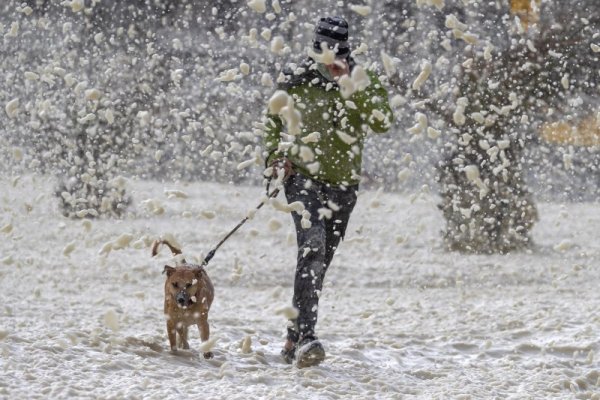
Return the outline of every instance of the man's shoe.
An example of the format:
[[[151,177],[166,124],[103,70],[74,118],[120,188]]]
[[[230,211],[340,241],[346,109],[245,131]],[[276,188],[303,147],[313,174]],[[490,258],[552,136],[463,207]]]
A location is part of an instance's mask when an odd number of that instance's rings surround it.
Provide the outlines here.
[[[292,342],[289,339],[285,344],[280,353],[282,357],[287,364],[292,364],[295,358],[296,349],[296,345]]]
[[[325,358],[325,353],[324,349],[322,345],[318,339],[314,337],[307,337],[299,342],[298,347],[296,354],[296,364],[298,368],[304,368],[319,365]]]

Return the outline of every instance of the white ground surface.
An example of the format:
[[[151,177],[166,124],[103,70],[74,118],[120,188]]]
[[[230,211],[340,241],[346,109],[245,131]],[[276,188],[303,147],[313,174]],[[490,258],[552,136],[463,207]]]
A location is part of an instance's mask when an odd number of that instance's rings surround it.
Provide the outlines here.
[[[171,259],[165,250],[154,260],[146,244],[159,235],[172,233],[183,246],[188,259],[199,258],[260,201],[262,189],[202,183],[185,185],[130,181],[128,190],[136,196],[131,215],[123,220],[67,221],[57,211],[49,178],[24,177],[18,181],[1,180],[0,212],[0,398],[211,399],[546,399],[600,398],[600,253],[598,204],[538,204],[541,218],[533,233],[537,248],[530,253],[501,256],[467,256],[443,251],[439,235],[443,222],[434,198],[424,192],[411,197],[395,194],[362,192],[346,238],[330,269],[321,303],[318,331],[329,357],[320,367],[301,370],[283,363],[278,355],[285,331],[285,319],[278,311],[289,304],[296,251],[290,216],[266,206],[219,250],[207,269],[217,289],[210,319],[216,357],[208,362],[200,356],[198,332],[190,330],[192,350],[173,355],[168,350],[164,319],[162,266]],[[100,256],[99,250],[125,233],[131,235],[117,240],[124,248]],[[150,198],[162,204],[165,213],[156,216],[141,204]],[[164,189],[185,191],[189,198],[168,198]],[[243,353],[241,342],[251,340],[251,352]]]

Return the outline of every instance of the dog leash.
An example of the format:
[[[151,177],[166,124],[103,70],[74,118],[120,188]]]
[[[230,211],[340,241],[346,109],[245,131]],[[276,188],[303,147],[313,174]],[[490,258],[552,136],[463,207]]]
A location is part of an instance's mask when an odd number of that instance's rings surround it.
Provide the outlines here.
[[[202,262],[201,266],[203,267],[207,265],[209,261],[213,258],[216,252],[221,246],[224,242],[228,240],[242,225],[250,219],[249,215],[243,219],[222,239],[207,255]],[[268,199],[276,197],[281,190],[277,187],[274,191],[267,195],[267,199],[263,200],[254,210],[258,210],[264,206]],[[268,185],[267,188],[268,191]]]

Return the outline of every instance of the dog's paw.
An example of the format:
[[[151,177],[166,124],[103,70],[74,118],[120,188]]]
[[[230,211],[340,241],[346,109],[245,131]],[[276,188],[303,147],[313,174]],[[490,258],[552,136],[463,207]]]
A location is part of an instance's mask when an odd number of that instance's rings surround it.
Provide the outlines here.
[[[214,356],[215,355],[211,352],[204,352],[203,355],[205,359],[212,359]]]

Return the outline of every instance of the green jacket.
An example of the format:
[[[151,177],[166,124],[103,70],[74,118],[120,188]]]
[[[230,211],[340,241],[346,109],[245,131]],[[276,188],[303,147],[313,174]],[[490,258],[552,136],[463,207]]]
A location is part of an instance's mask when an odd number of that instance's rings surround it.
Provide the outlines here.
[[[373,72],[367,71],[371,83],[367,88],[345,99],[341,96],[339,86],[330,82],[328,89],[327,82],[317,70],[307,68],[303,75],[287,75],[287,81],[279,85],[279,90],[284,90],[293,97],[296,109],[302,113],[301,134],[294,136],[286,135],[285,125],[279,115],[267,114],[264,136],[265,148],[268,153],[266,160],[267,166],[275,159],[286,157],[291,161],[296,171],[315,180],[338,186],[343,185],[353,185],[359,183],[361,170],[363,145],[368,129],[379,134],[387,131],[393,119],[393,114],[388,102],[387,92]],[[287,142],[287,146],[280,148],[280,142]]]

